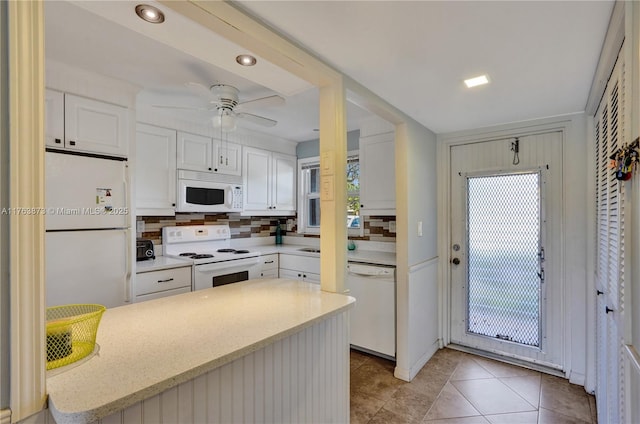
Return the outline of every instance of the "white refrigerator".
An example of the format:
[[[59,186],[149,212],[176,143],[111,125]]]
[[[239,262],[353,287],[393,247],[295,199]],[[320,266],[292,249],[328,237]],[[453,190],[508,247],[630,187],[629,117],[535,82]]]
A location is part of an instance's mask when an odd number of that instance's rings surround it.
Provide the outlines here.
[[[46,249],[46,306],[80,303],[95,303],[110,307],[122,306],[130,300],[131,259],[130,248],[131,240],[127,161],[120,158],[62,153],[47,151],[45,155],[46,231],[45,245]]]

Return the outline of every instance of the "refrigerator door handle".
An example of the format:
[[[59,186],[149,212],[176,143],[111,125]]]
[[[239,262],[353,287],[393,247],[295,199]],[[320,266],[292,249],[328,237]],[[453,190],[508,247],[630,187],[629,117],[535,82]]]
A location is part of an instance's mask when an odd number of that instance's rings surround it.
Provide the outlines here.
[[[126,252],[126,269],[124,285],[125,303],[130,303],[132,298],[132,286],[131,282],[132,272],[132,258],[133,252],[131,244],[136,241],[134,240],[125,244],[127,245]],[[126,229],[127,240],[132,240],[131,229]]]

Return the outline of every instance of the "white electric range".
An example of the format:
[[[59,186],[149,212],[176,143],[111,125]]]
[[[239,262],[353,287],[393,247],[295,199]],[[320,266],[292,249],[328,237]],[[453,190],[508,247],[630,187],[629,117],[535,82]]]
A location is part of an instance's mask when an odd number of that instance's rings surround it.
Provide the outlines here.
[[[181,226],[163,227],[163,255],[171,257],[176,257],[193,261],[194,267],[194,290],[205,289],[255,278],[259,278],[261,270],[260,252],[243,249],[234,249],[230,247],[231,233],[228,225],[197,225],[195,226]]]

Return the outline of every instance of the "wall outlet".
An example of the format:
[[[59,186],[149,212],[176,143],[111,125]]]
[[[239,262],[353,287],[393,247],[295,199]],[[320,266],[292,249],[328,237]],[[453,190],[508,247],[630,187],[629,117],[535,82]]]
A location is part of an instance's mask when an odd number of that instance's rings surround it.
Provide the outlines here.
[[[423,223],[422,221],[418,221],[417,232],[418,236],[421,237],[423,236]]]
[[[396,231],[396,221],[390,221],[389,224],[389,232],[391,233],[395,233]]]
[[[136,221],[136,232],[141,233],[145,231],[145,221]]]

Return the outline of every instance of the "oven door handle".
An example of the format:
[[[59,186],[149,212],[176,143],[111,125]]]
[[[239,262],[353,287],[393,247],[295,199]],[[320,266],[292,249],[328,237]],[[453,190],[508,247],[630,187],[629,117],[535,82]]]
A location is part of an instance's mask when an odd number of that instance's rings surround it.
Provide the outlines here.
[[[196,264],[194,268],[196,272],[200,272],[223,271],[227,271],[236,269],[249,267],[260,263],[260,257],[251,257],[253,258],[248,258],[233,260],[197,265]]]

